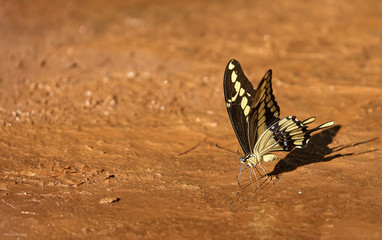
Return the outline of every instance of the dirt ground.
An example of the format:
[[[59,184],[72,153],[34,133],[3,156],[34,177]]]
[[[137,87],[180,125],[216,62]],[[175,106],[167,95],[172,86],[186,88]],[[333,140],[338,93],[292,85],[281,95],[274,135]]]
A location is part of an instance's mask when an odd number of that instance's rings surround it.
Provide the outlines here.
[[[382,1],[317,0],[307,1],[182,1],[26,1],[0,0],[0,239],[306,239],[382,239],[382,164],[381,160],[382,108]],[[308,148],[278,155],[280,160],[263,165],[272,177],[272,184],[263,183],[259,192],[254,190],[249,183],[248,171],[243,173],[244,190],[237,187],[236,174],[240,164],[238,155],[217,148],[216,144],[233,151],[241,150],[230,123],[225,107],[222,84],[225,66],[231,58],[238,59],[255,88],[267,69],[273,69],[273,89],[283,116],[296,115],[301,120],[311,116],[317,116],[317,124],[334,119],[337,125],[313,136]]]

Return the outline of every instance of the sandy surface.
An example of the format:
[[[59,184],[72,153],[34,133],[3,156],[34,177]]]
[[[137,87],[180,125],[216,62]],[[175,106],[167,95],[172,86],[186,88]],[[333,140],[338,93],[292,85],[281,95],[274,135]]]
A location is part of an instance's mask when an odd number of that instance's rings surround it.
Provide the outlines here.
[[[0,8],[0,239],[181,239],[185,238],[222,239],[382,239],[381,127],[382,123],[382,4],[380,0],[370,1],[217,1],[208,5],[203,1],[70,1],[2,1]],[[225,66],[232,57],[238,59],[255,87],[265,72],[271,68],[274,76],[274,93],[281,109],[281,116],[296,115],[300,120],[315,115],[319,123],[334,119],[336,126],[315,135],[307,149],[278,154],[280,160],[263,165],[272,176],[272,184],[263,184],[259,192],[249,186],[240,190],[235,178],[239,165],[239,156],[217,148],[216,143],[236,152],[240,147],[229,121],[224,102],[222,82]],[[242,180],[248,184],[247,171]]]

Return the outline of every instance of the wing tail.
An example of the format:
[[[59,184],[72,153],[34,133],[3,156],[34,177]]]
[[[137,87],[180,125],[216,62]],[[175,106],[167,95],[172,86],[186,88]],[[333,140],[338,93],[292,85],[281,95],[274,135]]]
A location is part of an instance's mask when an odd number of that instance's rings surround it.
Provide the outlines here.
[[[323,129],[333,126],[335,124],[334,121],[329,121],[327,122],[322,124],[313,129],[312,129],[308,131],[312,132]]]

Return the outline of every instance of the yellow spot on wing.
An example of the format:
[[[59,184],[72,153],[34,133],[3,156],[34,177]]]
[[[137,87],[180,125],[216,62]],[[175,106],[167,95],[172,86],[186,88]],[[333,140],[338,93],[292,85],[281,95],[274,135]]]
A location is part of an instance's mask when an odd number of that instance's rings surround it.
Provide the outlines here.
[[[269,72],[267,72],[263,78],[268,79],[269,77]]]
[[[291,138],[293,140],[301,139],[304,139],[304,136],[302,135],[296,135]]]
[[[335,124],[333,123],[335,122],[331,121],[326,123],[325,123],[319,126],[320,129],[329,127]]]
[[[239,94],[239,96],[243,96],[245,92],[245,89],[243,88],[241,88]],[[248,94],[247,93],[247,95],[248,95]],[[250,96],[250,95],[249,94],[249,96]]]
[[[259,100],[260,101],[264,101],[265,97],[266,97],[265,92],[261,92],[261,94]]]
[[[267,117],[263,116],[258,120],[258,126],[259,126],[265,122],[266,118]]]
[[[241,83],[238,81],[237,81],[234,86],[236,93],[231,99],[231,100],[233,103],[236,99],[239,93],[240,87],[241,87]]]
[[[236,82],[234,86],[235,89],[237,93],[239,92],[241,85],[241,83],[240,82]]]
[[[298,126],[294,124],[295,125],[292,125],[288,127],[287,127],[286,131],[289,132],[290,132],[298,128]]]
[[[265,109],[264,107],[262,110],[261,108],[261,110],[258,114],[260,117],[264,115],[266,110]]]
[[[249,100],[245,97],[243,97],[241,103],[241,108],[244,110],[247,105],[248,101]]]
[[[317,119],[315,117],[311,117],[307,119],[302,122],[302,124],[307,125],[305,124],[309,124],[315,121]]]
[[[263,102],[261,102],[259,109],[261,110],[265,110],[264,107],[265,107],[265,103]],[[263,112],[263,114],[264,114],[264,113]],[[259,115],[260,115],[260,114],[259,113]]]
[[[248,105],[247,105],[244,110],[245,117],[246,116],[248,115],[250,110],[250,106]],[[248,118],[247,116],[247,120],[248,122]]]
[[[290,133],[288,134],[292,136],[295,135],[302,134],[303,133],[300,129],[300,131],[293,131]]]
[[[289,126],[290,126],[291,122],[292,123],[294,122],[291,120],[287,120],[287,123],[283,124],[280,128],[280,130],[282,130]]]
[[[266,88],[266,86],[267,82],[263,82],[261,86],[260,85],[260,89],[262,89]]]
[[[235,82],[237,78],[237,73],[236,75],[235,71],[232,71],[231,77],[231,81],[234,82]]]
[[[236,66],[232,63],[234,61],[232,60],[229,64],[228,69],[231,70]]]
[[[282,125],[287,121],[288,121],[285,117],[284,119],[280,120],[278,124],[281,126]]]

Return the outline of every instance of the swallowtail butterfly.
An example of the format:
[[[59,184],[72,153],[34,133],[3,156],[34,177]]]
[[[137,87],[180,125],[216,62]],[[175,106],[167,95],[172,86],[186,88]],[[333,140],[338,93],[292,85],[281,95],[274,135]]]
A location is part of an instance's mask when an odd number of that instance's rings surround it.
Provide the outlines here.
[[[320,125],[312,129],[308,129],[307,125],[315,121],[315,117],[311,117],[303,121],[299,121],[295,116],[288,116],[280,119],[280,109],[273,94],[271,78],[272,78],[272,70],[268,71],[260,82],[257,89],[254,89],[252,85],[245,75],[238,61],[231,59],[226,67],[224,77],[224,86],[225,102],[230,120],[238,140],[244,152],[244,156],[240,158],[241,164],[237,177],[239,185],[241,173],[243,169],[250,168],[250,180],[253,171],[259,188],[258,181],[254,169],[258,166],[265,172],[259,163],[264,162],[269,162],[277,159],[277,156],[271,153],[277,151],[290,151],[295,148],[302,148],[306,147],[311,137],[312,132],[332,126],[334,122],[330,121]]]

